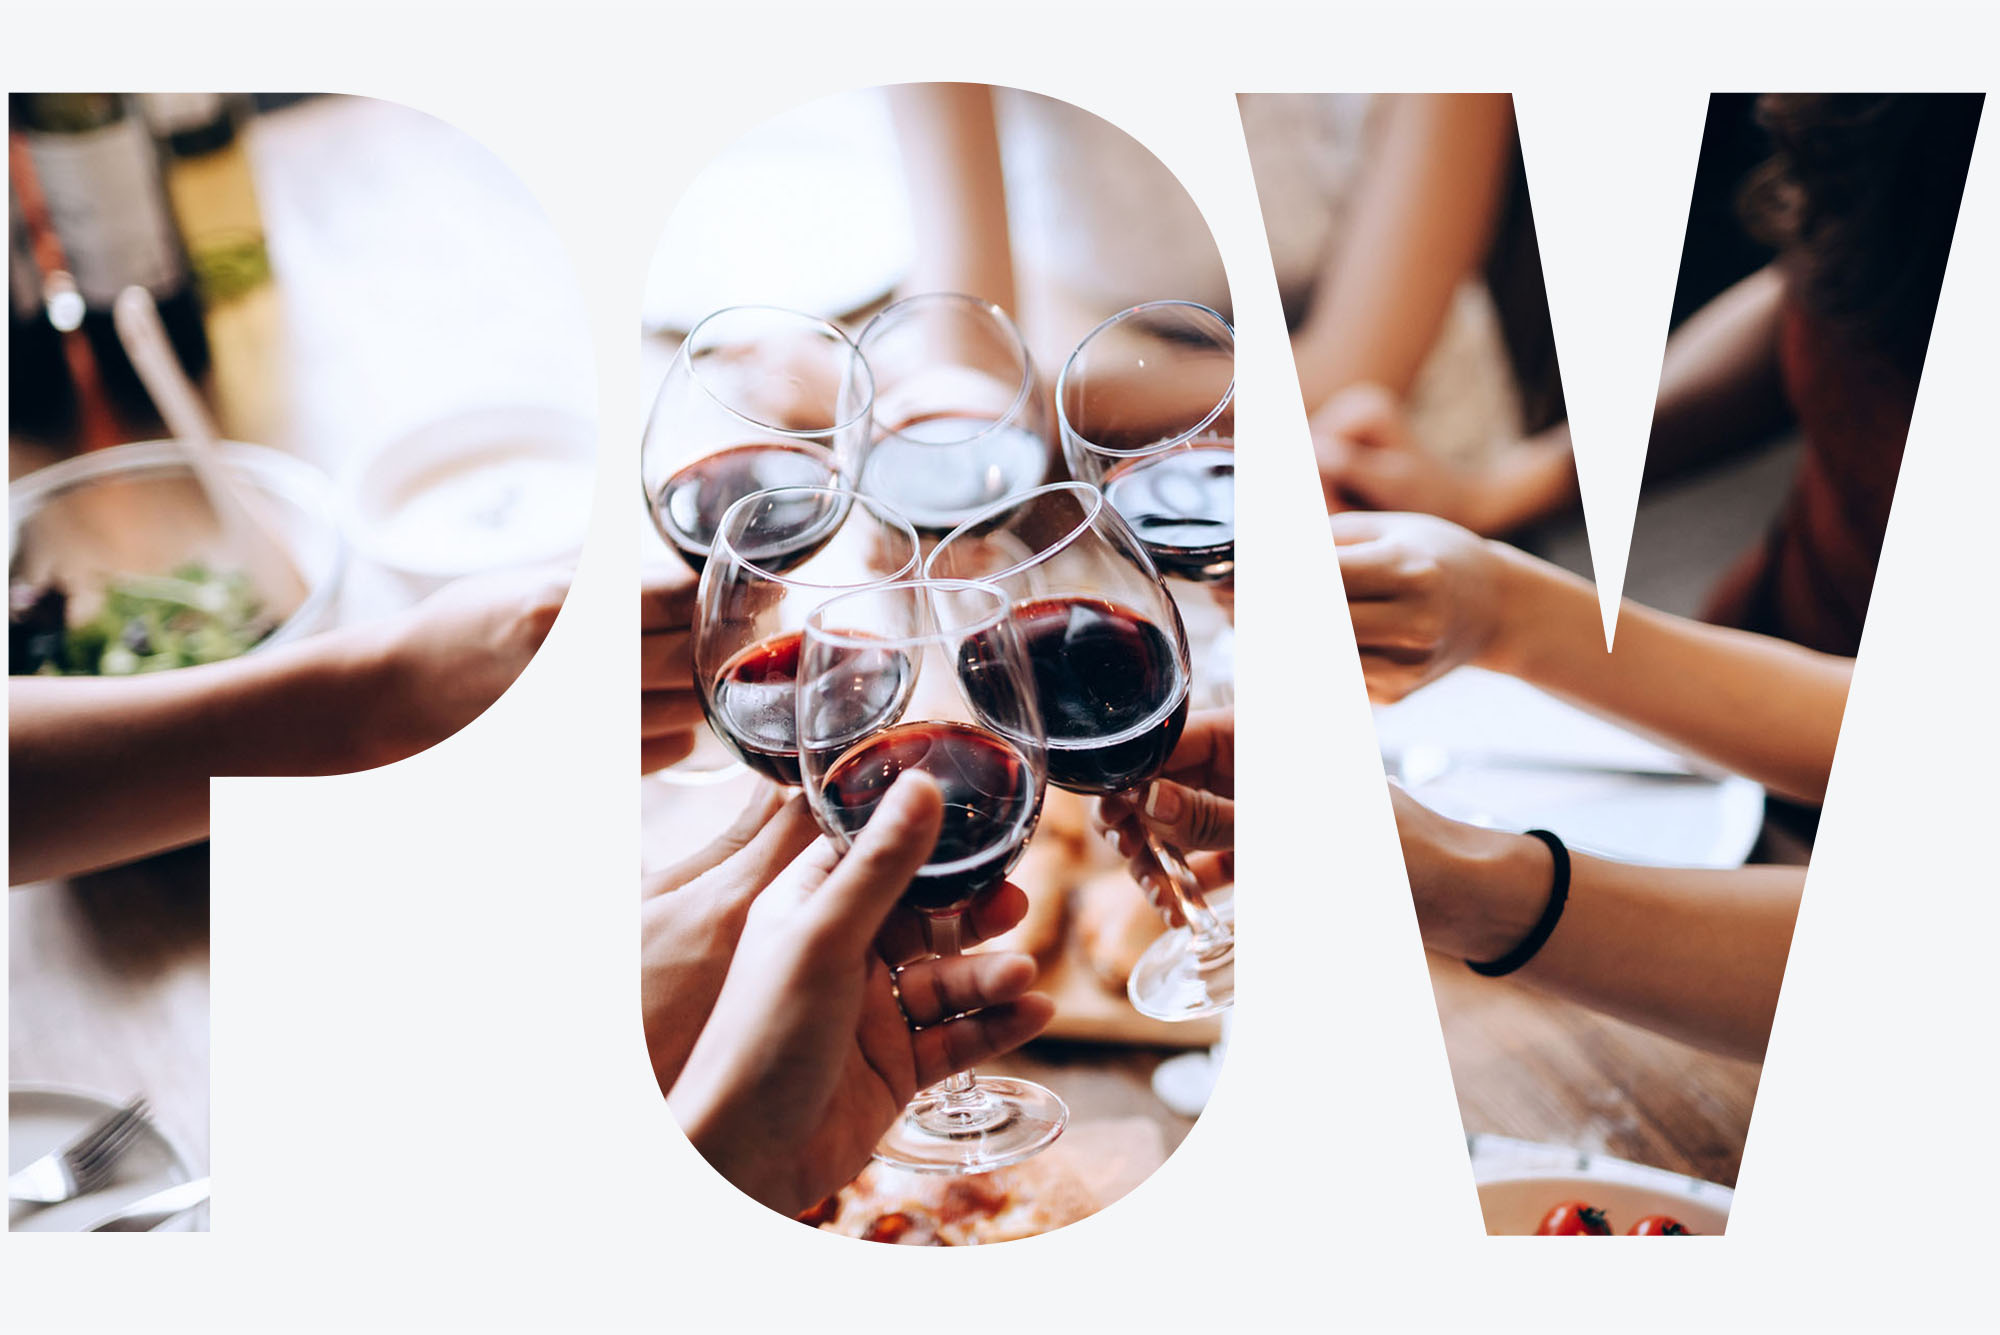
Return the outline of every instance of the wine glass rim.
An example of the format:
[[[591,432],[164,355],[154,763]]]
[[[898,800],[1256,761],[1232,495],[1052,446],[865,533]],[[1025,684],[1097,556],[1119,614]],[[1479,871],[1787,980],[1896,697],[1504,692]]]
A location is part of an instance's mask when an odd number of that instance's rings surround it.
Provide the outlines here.
[[[1065,439],[1073,438],[1082,447],[1098,454],[1121,459],[1142,458],[1187,444],[1212,425],[1233,400],[1234,375],[1210,410],[1193,426],[1169,438],[1130,449],[1119,449],[1096,442],[1071,425],[1065,408],[1066,388],[1078,358],[1088,344],[1102,332],[1140,314],[1168,308],[1183,308],[1200,312],[1216,321],[1230,336],[1233,348],[1233,326],[1218,312],[1202,303],[1181,299],[1164,299],[1137,304],[1107,318],[1091,329],[1070,353],[1058,377],[1055,395],[1058,426]]]
[[[1099,488],[1091,484],[1077,481],[1062,481],[1015,493],[986,507],[949,532],[932,550],[925,563],[925,578],[945,579],[931,573],[940,553],[965,534],[982,526],[996,515],[1056,493],[1069,493],[1081,498],[1086,511],[1076,524],[1060,538],[1039,547],[1033,555],[1002,570],[983,574],[969,582],[992,583],[1005,579],[1042,564],[1050,557],[1074,544],[1109,508],[1107,499]]]
[[[822,643],[854,648],[910,647],[953,644],[1004,623],[1012,605],[1005,591],[990,581],[923,577],[893,580],[874,585],[853,588],[817,606],[806,618],[804,636]],[[926,621],[927,629],[915,633],[893,634],[845,630],[827,625],[826,614],[843,602],[861,597],[898,593],[907,590],[923,593],[926,615],[930,614],[932,591],[975,592],[992,596],[995,606],[988,614],[946,630],[936,625],[934,616]]]
[[[893,313],[920,303],[941,302],[971,305],[995,319],[1011,340],[1020,360],[1021,378],[1013,401],[983,429],[969,436],[946,442],[913,442],[923,445],[961,446],[982,440],[1012,423],[1032,397],[1036,378],[1033,356],[1018,326],[1006,310],[990,300],[958,291],[941,290],[914,294],[896,301],[873,316],[854,341],[857,351],[866,359],[862,348],[873,330]],[[891,427],[875,414],[875,400],[872,391],[868,410],[872,422],[888,436],[910,439],[902,428]],[[873,369],[870,365],[870,385],[873,390]]]
[[[747,569],[763,579],[787,588],[841,591],[836,596],[901,580],[920,567],[922,554],[920,541],[913,526],[900,513],[881,501],[845,487],[799,484],[764,489],[743,496],[729,506],[717,526],[705,564],[714,565],[718,556],[726,552],[728,560]],[[753,502],[779,494],[803,492],[844,497],[864,504],[908,539],[910,555],[894,572],[867,580],[830,582],[796,578],[791,574],[772,571],[742,552],[728,537],[732,520],[740,509]]]
[[[853,338],[827,319],[791,308],[765,303],[748,303],[717,308],[690,327],[675,356],[686,364],[689,378],[702,394],[728,415],[750,426],[791,439],[809,440],[846,431],[872,416],[874,399],[874,382],[872,370]],[[831,335],[848,349],[863,379],[864,395],[860,407],[848,418],[812,428],[787,427],[768,422],[727,402],[701,374],[689,349],[694,346],[701,331],[714,320],[747,312],[765,312],[790,317]]]

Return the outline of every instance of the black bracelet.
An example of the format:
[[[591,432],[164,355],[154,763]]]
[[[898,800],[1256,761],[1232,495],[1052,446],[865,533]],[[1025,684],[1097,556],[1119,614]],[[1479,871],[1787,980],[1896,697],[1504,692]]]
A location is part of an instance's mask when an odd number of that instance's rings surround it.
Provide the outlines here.
[[[1514,972],[1530,961],[1547,942],[1560,920],[1567,901],[1571,875],[1569,854],[1562,840],[1552,832],[1544,829],[1534,829],[1524,832],[1547,846],[1554,860],[1554,874],[1549,898],[1539,920],[1523,940],[1503,956],[1488,962],[1467,961],[1468,967],[1475,973],[1489,977],[1498,977]]]

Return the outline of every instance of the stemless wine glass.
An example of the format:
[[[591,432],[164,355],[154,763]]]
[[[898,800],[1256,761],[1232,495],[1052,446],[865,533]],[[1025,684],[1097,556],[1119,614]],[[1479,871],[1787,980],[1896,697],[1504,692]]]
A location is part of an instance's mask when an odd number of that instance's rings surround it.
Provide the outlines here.
[[[988,504],[1046,481],[1051,461],[1048,413],[1027,345],[1011,319],[994,303],[960,293],[927,293],[901,300],[875,316],[856,341],[874,379],[875,397],[856,488],[896,506],[924,535],[940,536]]]
[[[927,577],[968,579],[998,585],[1011,599],[1010,613],[1030,658],[1047,741],[1049,782],[1078,793],[1138,795],[1164,768],[1185,728],[1190,692],[1189,648],[1178,609],[1140,539],[1095,486],[1073,482],[1047,485],[993,506],[946,537],[930,554]],[[1161,936],[1143,953],[1127,985],[1136,1009],[1159,1019],[1186,1020],[1219,1012],[1234,1004],[1233,937],[1229,925],[1207,906],[1181,852],[1148,832],[1147,840],[1188,925]]]
[[[800,784],[794,698],[803,631],[814,608],[846,591],[908,578],[918,572],[918,537],[907,522],[879,502],[833,487],[785,487],[753,493],[733,503],[716,528],[699,585],[692,648],[696,681],[711,730],[745,766],[776,783]],[[872,703],[886,713],[900,709],[905,699],[892,693]],[[886,679],[877,685],[900,690],[899,683]]]
[[[1097,326],[1071,354],[1058,380],[1057,401],[1063,451],[1073,477],[1098,485],[1139,537],[1162,572],[1205,584],[1231,579],[1234,570],[1233,329],[1216,311],[1188,301],[1159,301],[1132,307]]]
[[[732,503],[753,492],[790,485],[823,485],[847,479],[866,433],[873,388],[867,364],[846,334],[822,319],[777,307],[744,306],[721,309],[700,321],[682,343],[657,394],[641,448],[642,483],[649,512],[661,537],[698,573],[707,558],[715,528]]]
[[[903,905],[918,916],[934,956],[957,954],[963,915],[978,896],[999,884],[1021,856],[1038,821],[1044,792],[1046,753],[1032,674],[1004,593],[970,582],[912,580],[847,593],[820,606],[807,618],[798,676],[796,727],[805,791],[818,823],[845,852],[899,775],[912,768],[928,774],[943,791],[945,817],[936,844],[903,895]],[[967,1070],[919,1093],[873,1151],[877,1160],[912,1171],[957,1174],[984,1173],[1035,1155],[1059,1137],[1069,1115],[1061,1099],[1040,1085],[1013,1078],[976,1077]],[[881,707],[891,698],[908,701],[895,711]]]

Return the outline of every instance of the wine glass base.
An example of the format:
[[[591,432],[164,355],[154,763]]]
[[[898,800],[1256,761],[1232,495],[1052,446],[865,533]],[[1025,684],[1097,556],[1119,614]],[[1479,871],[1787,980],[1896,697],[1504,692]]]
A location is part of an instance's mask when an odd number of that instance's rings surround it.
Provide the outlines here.
[[[960,1175],[984,1173],[1030,1158],[1058,1140],[1067,1122],[1068,1109],[1061,1099],[1045,1088],[1029,1081],[1000,1077],[978,1077],[975,1087],[979,1100],[968,1111],[947,1110],[941,1085],[920,1092],[875,1148],[872,1156],[879,1162],[908,1171]]]
[[[1232,1008],[1234,996],[1233,945],[1207,961],[1197,957],[1191,932],[1184,927],[1173,929],[1155,940],[1142,954],[1128,980],[1128,996],[1135,1009],[1151,1018],[1172,1022],[1188,1021],[1214,1015]]]

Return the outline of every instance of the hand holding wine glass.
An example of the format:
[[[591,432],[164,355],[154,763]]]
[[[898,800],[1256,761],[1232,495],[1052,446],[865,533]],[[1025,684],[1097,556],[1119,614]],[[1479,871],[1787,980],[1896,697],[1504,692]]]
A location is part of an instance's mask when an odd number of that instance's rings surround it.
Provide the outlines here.
[[[923,844],[902,897],[925,928],[931,969],[945,977],[960,949],[966,910],[1018,863],[1041,815],[1046,755],[1027,659],[999,589],[960,581],[908,581],[855,591],[821,605],[807,620],[797,678],[797,743],[807,798],[827,834],[843,848],[872,833],[904,775],[923,774],[943,794],[943,815]],[[990,1171],[1038,1153],[1060,1136],[1068,1111],[1054,1094],[1028,1081],[975,1077],[962,1070],[915,1097],[874,1149],[876,1159],[914,1171],[962,1174]],[[901,980],[905,1010],[915,980],[906,969]]]
[[[1233,708],[1192,714],[1176,748],[1162,772],[1142,793],[1109,795],[1099,800],[1091,823],[1124,860],[1154,906],[1167,915],[1171,926],[1185,925],[1170,884],[1147,846],[1148,833],[1189,854],[1188,865],[1204,893],[1229,885],[1234,880],[1234,731]]]
[[[829,840],[816,843],[759,896],[749,910],[721,993],[668,1099],[677,1119],[703,1157],[739,1189],[780,1213],[796,1215],[838,1189],[864,1168],[872,1146],[920,1086],[1017,1047],[1041,1031],[1053,1012],[1047,999],[1028,994],[1035,966],[1026,955],[988,954],[908,963],[895,976],[880,951],[904,891],[931,853],[946,819],[940,786],[920,774],[894,785],[844,858]],[[1026,907],[1016,889],[1002,901]]]
[[[1047,746],[1049,780],[1064,789],[1095,796],[1138,793],[1163,771],[1181,738],[1188,714],[1191,675],[1188,644],[1179,611],[1140,539],[1095,486],[1059,482],[994,505],[950,534],[932,553],[926,569],[929,576],[976,580],[1002,588],[1010,602],[1006,623],[1026,649]],[[1154,861],[1165,874],[1187,927],[1168,933],[1146,950],[1127,985],[1134,1007],[1155,1018],[1181,1020],[1217,1013],[1233,1004],[1233,938],[1228,925],[1203,902],[1201,885],[1177,847],[1150,830],[1141,830]]]

